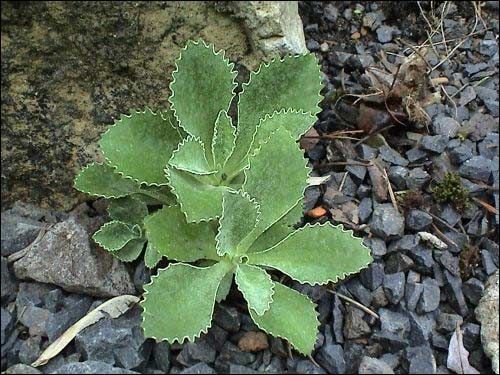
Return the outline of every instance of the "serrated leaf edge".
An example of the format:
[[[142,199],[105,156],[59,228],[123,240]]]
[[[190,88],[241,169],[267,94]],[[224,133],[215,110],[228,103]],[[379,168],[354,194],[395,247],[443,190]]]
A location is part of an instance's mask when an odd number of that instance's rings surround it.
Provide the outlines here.
[[[251,71],[250,73],[248,82],[244,82],[242,85],[242,91],[237,95],[241,96],[245,91],[246,87],[250,86],[252,82],[253,77],[259,75],[263,67],[268,68],[272,64],[279,60],[280,63],[284,62],[286,59],[295,58],[299,58],[309,56],[313,54],[309,52],[310,53],[306,53],[294,55],[289,54],[282,57],[279,56],[275,57],[268,62],[262,62],[259,67],[256,71]],[[318,72],[319,85],[320,87],[317,95],[319,99],[315,107],[316,109],[316,114],[308,111],[303,111],[294,109],[295,111],[305,113],[311,113],[311,115],[316,116],[321,110],[319,104],[322,100],[323,96],[321,95],[321,91],[323,87],[321,73],[321,67],[318,63],[318,59],[314,56],[315,57],[316,65]],[[253,146],[258,127],[260,127],[261,122],[263,118],[261,118],[253,134],[251,143],[248,150],[242,158],[242,159],[232,163],[236,168],[247,158],[248,158]],[[237,108],[238,114],[238,121],[240,118],[240,107],[238,104]],[[285,108],[281,108],[283,109],[273,111],[273,116],[275,112],[280,111]],[[238,137],[238,130],[236,133],[236,137]],[[292,109],[292,107],[288,107],[288,109]],[[265,116],[269,114],[265,114]]]
[[[229,193],[233,194],[237,194],[245,198],[248,198],[249,201],[254,204],[255,209],[256,207],[257,214],[256,221],[254,227],[249,231],[248,235],[255,229],[260,220],[261,211],[260,210],[260,204],[246,192],[240,189],[236,191],[232,190],[229,190]],[[219,218],[219,223],[217,233],[215,237],[216,243],[216,251],[218,255],[222,257],[227,254],[227,252],[222,254],[219,250],[220,248],[220,241],[219,243],[221,231],[222,219],[225,213],[224,206],[225,208],[225,198],[223,194],[222,208],[222,212]],[[242,242],[244,238],[240,240],[240,244]]]
[[[109,132],[115,127],[122,122],[124,117],[131,118],[135,114],[143,114],[148,111],[155,116],[158,116],[176,130],[173,126],[171,122],[162,115],[161,111],[155,112],[146,105],[144,111],[138,110],[132,111],[130,115],[121,114],[119,120],[115,120],[114,124],[109,127],[101,136],[101,138],[98,143],[102,153],[108,165],[114,168],[116,174],[120,174],[124,178],[130,179],[135,182],[141,185],[143,184],[147,186],[163,186],[168,185],[167,182],[159,184],[155,182],[151,183],[144,181],[138,179],[128,175],[123,172],[119,171],[117,166],[112,163],[101,148],[100,143],[101,139]]]
[[[155,267],[156,267],[163,257],[163,256],[155,247],[150,244],[149,239],[148,242],[146,246],[144,259],[145,265],[147,268],[152,269]],[[148,265],[146,260],[147,258],[146,254],[148,251],[152,251],[157,253],[160,255],[160,259],[159,257],[154,264],[150,265]]]
[[[232,97],[228,104],[227,108],[222,108],[227,112],[235,96],[235,90],[237,86],[236,78],[237,72],[233,70],[235,64],[230,62],[229,58],[226,58],[225,53],[226,51],[222,49],[216,52],[215,45],[211,43],[207,44],[203,39],[199,39],[195,41],[190,40],[186,44],[181,50],[179,54],[179,58],[175,62],[175,67],[171,74],[172,80],[169,85],[169,87],[171,94],[168,99],[169,104],[170,102],[170,107],[179,125],[187,134],[191,135],[182,124],[176,112],[174,102],[173,104],[173,99],[175,96],[175,90],[173,90],[172,85],[176,82],[176,78],[175,73],[179,72],[178,62],[182,60],[182,53],[188,49],[190,44],[191,43],[195,45],[202,43],[205,48],[211,49],[215,56],[219,56],[221,54],[222,59],[230,69],[231,73],[233,76],[232,85],[233,83]]]
[[[126,263],[131,262],[137,259],[141,254],[146,240],[142,238],[137,238],[133,240],[142,240],[141,249],[141,250],[136,256],[132,258],[128,258],[122,257],[119,255],[120,250],[124,249],[122,248],[118,250],[113,252],[112,255],[121,261]]]
[[[240,190],[245,191],[247,180],[247,171],[251,169],[250,162],[250,158],[255,157],[260,151],[263,146],[268,143],[274,134],[281,128],[276,128],[270,135],[267,139],[260,144],[258,148],[254,149],[254,152],[250,155],[248,159],[248,163],[243,169],[244,177],[244,181]],[[304,181],[304,187],[300,196],[290,207],[286,212],[274,221],[267,226],[256,238],[255,240],[266,230],[268,229],[282,218],[289,212],[304,198],[304,194],[307,187],[306,181]],[[313,169],[307,166],[308,162],[304,157],[304,167],[308,172],[309,175]],[[292,140],[293,138],[290,133],[287,131],[288,137],[289,135]],[[300,150],[298,147],[297,145],[297,149]]]
[[[232,118],[228,115],[226,110],[220,110],[215,122],[214,126],[214,131],[213,138],[211,144],[212,155],[214,158],[214,164],[217,169],[216,161],[215,163],[215,157],[214,140],[217,140],[217,138],[218,133],[217,132],[218,128],[219,127],[215,126],[219,120],[220,116],[224,115],[228,117],[230,120],[230,122],[232,130],[233,138],[230,152],[229,153],[224,160],[221,165],[221,170],[223,171],[227,161],[228,161],[234,151],[236,144],[236,134],[237,130],[235,126],[233,124]]]
[[[255,309],[250,307],[249,304],[248,300],[245,293],[240,287],[237,276],[240,265],[238,264],[237,268],[234,274],[234,278],[235,282],[236,283],[238,288],[247,302],[248,308],[253,310],[258,316],[262,316],[266,311],[268,311],[273,301],[273,297],[275,292],[274,284],[275,284],[272,280],[270,276],[265,270],[258,266],[249,264],[246,264],[247,266],[256,268],[262,270],[266,275],[269,281],[271,281],[271,290],[270,299],[265,309],[262,313],[257,312]]]
[[[220,215],[216,215],[212,217],[199,219],[200,220],[190,220],[185,210],[184,211],[182,200],[178,194],[170,179],[170,173],[169,168],[173,168],[179,171],[178,169],[172,166],[167,165],[164,170],[165,175],[172,194],[176,197],[176,202],[179,204],[181,211],[184,215],[188,223],[194,223],[209,222],[217,219],[221,216]],[[230,188],[226,186],[227,189],[231,191],[235,191],[236,190]],[[180,172],[185,172],[181,170]],[[212,186],[214,185],[209,185]]]
[[[114,198],[116,199],[125,197],[130,195],[134,193],[120,195],[107,195],[90,193],[89,191],[85,191],[80,189],[76,187],[76,182],[86,170],[95,165],[100,165],[98,166],[107,165],[111,168],[117,170],[110,165],[103,163],[93,162],[89,164],[88,164],[82,168],[82,169],[75,178],[73,182],[73,188],[81,192],[89,195],[94,196],[100,197],[108,199]],[[113,171],[113,173],[119,174],[117,172]]]
[[[142,201],[138,198],[133,196],[134,195],[128,195],[129,198],[145,205],[146,207],[146,212],[148,212],[147,208],[147,204]],[[109,208],[112,203],[112,201],[110,201],[108,206],[107,209],[108,214],[110,218],[111,218],[115,221],[120,221],[111,215],[109,211]],[[144,220],[144,218],[148,216],[148,213],[146,213],[142,220]],[[126,224],[132,224],[134,223],[129,223],[123,222]],[[125,197],[120,197],[123,198]]]
[[[293,55],[287,54],[282,57],[281,56],[277,56],[267,62],[262,62],[259,67],[256,71],[251,71],[248,82],[242,83],[242,90],[240,96],[244,91],[245,87],[250,85],[253,77],[259,75],[263,67],[267,68],[278,60],[281,63],[288,59],[296,59],[311,56],[313,56],[316,62],[316,66],[318,71],[319,86],[323,86],[322,82],[321,71],[321,67],[318,63],[318,59],[310,52],[299,54]],[[310,113],[314,116],[322,110],[319,104],[322,100],[319,100],[316,105],[317,113]],[[322,99],[321,91],[322,87],[318,91],[318,97]]]
[[[146,228],[146,220],[147,221],[153,220],[154,217],[158,215],[164,210],[170,208],[174,207],[177,205],[174,205],[170,206],[164,206],[160,209],[153,213],[149,215],[144,219],[144,224]],[[166,257],[167,259],[176,261],[181,263],[188,264],[181,261],[179,260],[174,257],[171,257],[161,253],[160,251],[155,248],[155,249],[162,257]],[[146,238],[148,238],[148,233],[147,229],[145,229],[146,234]],[[190,221],[186,223],[190,224]],[[149,238],[148,240],[150,243]]]
[[[358,273],[362,270],[368,267],[368,265],[372,263],[373,260],[370,249],[365,245],[363,243],[363,239],[354,235],[352,230],[346,230],[342,224],[334,225],[330,222],[324,223],[317,223],[310,225],[309,223],[302,227],[297,229],[291,233],[286,237],[271,247],[267,249],[260,252],[252,253],[253,254],[261,254],[272,250],[279,245],[284,242],[290,237],[301,231],[307,230],[307,228],[311,228],[329,226],[333,229],[340,229],[344,233],[350,234],[352,238],[360,242],[361,247],[367,250],[370,261],[363,266],[357,270],[352,272],[342,272],[342,275],[338,276],[334,279],[329,279],[324,282],[316,282],[309,280],[305,280],[299,279],[282,270],[271,265],[264,264],[258,263],[260,265],[272,268],[280,271],[299,283],[306,284],[313,286],[318,285],[325,285],[331,282],[336,283],[341,280],[345,279],[347,276]]]
[[[203,143],[200,138],[190,135],[187,136],[187,137],[181,140],[177,147],[173,152],[168,162],[169,165],[179,170],[183,171],[197,175],[209,175],[214,174],[218,172],[217,170],[210,171],[205,173],[186,168],[182,168],[182,169],[175,165],[171,163],[176,153],[178,153],[184,144],[188,142],[194,141],[199,143],[203,150],[203,157],[209,167],[210,165],[206,157],[205,148]]]
[[[197,338],[199,338],[202,334],[206,334],[212,325],[217,293],[215,293],[214,297],[214,301],[212,305],[211,319],[209,323],[206,327],[201,329],[198,333],[193,336],[185,336],[181,338],[175,336],[173,339],[165,338],[158,339],[158,337],[154,336],[148,336],[148,338],[153,338],[157,342],[166,341],[172,344],[175,342],[182,344],[186,338],[189,342],[193,342]],[[171,263],[166,267],[162,269],[158,269],[157,274],[151,276],[151,281],[143,286],[144,287],[153,285],[155,279],[159,277],[161,272],[168,270],[173,264],[182,264],[194,268],[201,269],[210,267],[197,267],[187,263],[181,262],[177,263]],[[143,300],[139,303],[144,311],[141,315],[141,328],[145,334],[144,326],[145,316],[146,309],[144,305],[145,302],[149,293],[149,292],[145,287],[142,296]],[[219,286],[221,281],[220,280],[217,289]]]
[[[121,249],[132,240],[134,239],[138,239],[141,237],[142,233],[140,226],[136,224],[132,226],[131,230],[133,230],[137,227],[138,230],[139,228],[139,236],[135,238],[132,238],[126,241],[121,247],[117,248],[109,248],[97,240],[95,239],[95,235],[99,233],[106,227],[112,224],[116,223],[120,223],[130,228],[130,224],[128,224],[118,220],[113,220],[104,224],[92,235],[92,239],[101,247],[105,249],[107,251],[112,253],[117,251]]]
[[[248,159],[254,155],[250,152],[255,151],[260,148],[262,144],[267,143],[263,141],[260,145],[255,146],[255,139],[257,135],[258,131],[264,122],[265,121],[274,118],[276,115],[293,113],[298,114],[302,114],[304,115],[309,114],[314,117],[316,117],[311,112],[307,112],[302,110],[297,110],[291,107],[286,108],[281,108],[280,110],[276,110],[271,113],[266,113],[263,118],[259,118],[259,123],[257,126],[252,138],[252,142],[250,147],[245,158],[247,158],[246,165],[248,165]],[[287,130],[287,131],[294,140],[294,137],[288,130],[284,125],[283,129]],[[299,136],[295,141],[299,139],[301,135],[305,134],[307,130],[302,133]],[[275,132],[278,128],[271,132],[271,136]],[[314,124],[314,121],[311,125],[311,128]]]
[[[317,304],[312,301],[308,296],[304,294],[299,292],[292,288],[285,285],[283,285],[292,291],[304,297],[308,300],[310,304],[312,304],[315,312],[316,318],[316,341],[318,335],[320,324],[319,318],[319,314],[316,308],[317,308]],[[252,317],[252,320],[259,328],[260,329],[274,337],[278,337],[283,339],[290,343],[296,350],[306,356],[310,354],[311,353],[303,353],[302,351],[295,347],[295,345],[285,336],[276,334],[269,330],[269,331],[260,326]],[[312,349],[313,351],[314,349],[314,345]],[[296,312],[292,312],[290,313],[294,313]]]

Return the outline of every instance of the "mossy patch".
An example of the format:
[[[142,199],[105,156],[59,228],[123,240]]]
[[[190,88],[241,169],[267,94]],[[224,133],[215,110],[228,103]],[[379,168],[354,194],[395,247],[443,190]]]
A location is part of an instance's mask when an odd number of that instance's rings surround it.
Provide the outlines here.
[[[457,210],[462,211],[466,209],[470,204],[469,191],[463,186],[459,175],[455,173],[446,173],[442,181],[436,185],[433,189],[433,194],[436,201],[440,203],[444,203],[448,202],[452,203]]]

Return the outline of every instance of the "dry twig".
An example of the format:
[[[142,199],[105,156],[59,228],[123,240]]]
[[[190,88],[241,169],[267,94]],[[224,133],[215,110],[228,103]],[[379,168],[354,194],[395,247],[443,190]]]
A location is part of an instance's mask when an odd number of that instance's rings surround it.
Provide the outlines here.
[[[344,295],[335,291],[328,289],[327,290],[327,291],[333,294],[338,296],[338,297],[343,299],[348,302],[351,303],[363,311],[369,314],[378,319],[380,319],[379,315],[374,312],[365,306],[351,298]]]

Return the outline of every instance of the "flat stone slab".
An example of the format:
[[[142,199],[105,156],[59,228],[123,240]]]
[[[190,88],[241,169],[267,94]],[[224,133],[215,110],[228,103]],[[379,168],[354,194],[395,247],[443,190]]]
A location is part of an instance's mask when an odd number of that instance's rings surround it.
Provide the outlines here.
[[[55,224],[38,243],[34,245],[24,257],[14,263],[14,273],[20,279],[31,279],[39,282],[55,284],[69,292],[87,294],[100,297],[109,297],[127,294],[133,294],[135,290],[132,280],[124,264],[110,254],[96,246],[91,245],[87,231],[73,216],[65,221]]]

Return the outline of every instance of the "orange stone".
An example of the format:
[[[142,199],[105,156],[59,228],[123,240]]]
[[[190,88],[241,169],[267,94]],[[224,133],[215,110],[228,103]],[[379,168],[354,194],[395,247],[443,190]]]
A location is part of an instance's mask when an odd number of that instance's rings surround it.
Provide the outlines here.
[[[326,209],[321,206],[319,206],[315,208],[310,210],[306,213],[306,215],[312,218],[319,218],[327,214],[327,213]]]
[[[268,342],[267,335],[262,332],[258,332],[248,331],[239,339],[238,344],[239,349],[245,352],[255,352],[267,349],[269,346]]]

